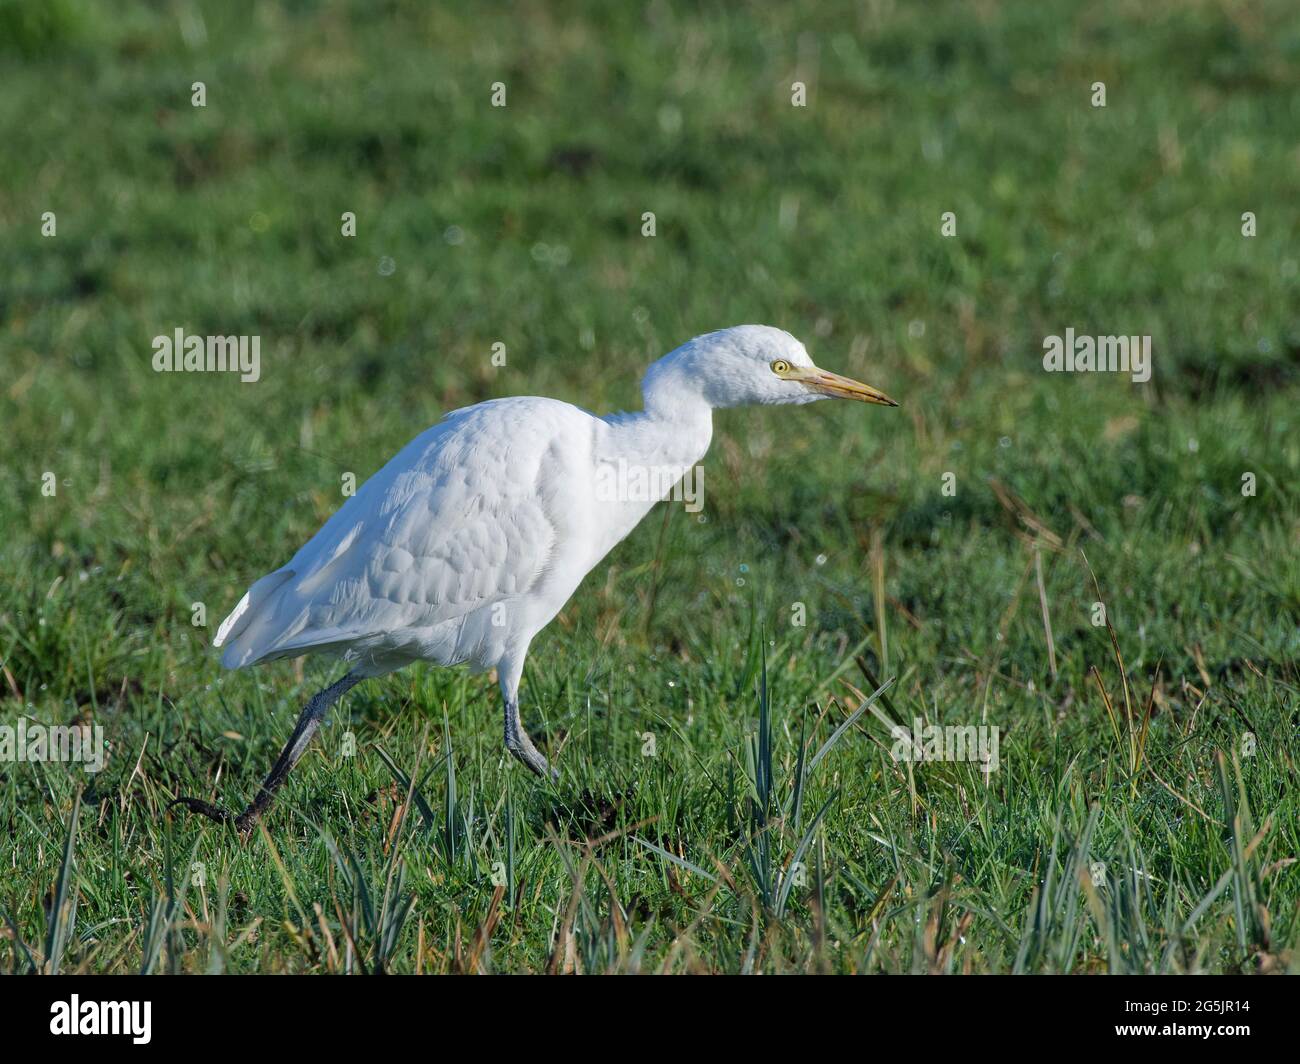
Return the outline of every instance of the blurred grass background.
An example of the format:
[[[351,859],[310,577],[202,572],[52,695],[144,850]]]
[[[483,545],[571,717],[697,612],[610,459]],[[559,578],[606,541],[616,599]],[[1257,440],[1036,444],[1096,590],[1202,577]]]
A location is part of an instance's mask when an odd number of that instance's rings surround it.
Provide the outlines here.
[[[250,582],[285,561],[339,504],[342,474],[363,478],[446,410],[502,394],[547,394],[598,411],[636,406],[643,366],[694,334],[751,320],[788,328],[822,364],[883,387],[902,410],[724,411],[705,470],[706,520],[667,507],[619,547],[533,647],[524,714],[567,772],[553,792],[502,764],[496,697],[488,679],[414,669],[357,691],[339,713],[360,739],[356,758],[342,756],[337,726],[298,770],[270,827],[298,898],[352,896],[321,829],[366,867],[401,860],[416,900],[381,962],[406,971],[464,967],[459,940],[492,922],[478,965],[505,969],[912,970],[1229,970],[1285,966],[1297,933],[1296,698],[1300,581],[1297,402],[1300,377],[1300,25],[1289,2],[1212,2],[539,5],[324,2],[0,2],[0,568],[0,721],[102,722],[113,749],[83,808],[77,928],[62,963],[102,971],[146,968],[154,905],[194,922],[164,954],[180,969],[332,970],[319,922],[289,912],[281,873],[217,829],[161,815],[173,792],[249,796],[326,664],[220,676],[210,633]],[[864,718],[809,784],[812,809],[838,794],[816,834],[817,874],[779,917],[745,878],[744,800],[762,641],[785,780],[795,771],[802,727],[825,739],[870,686],[858,666],[886,678],[901,716],[1003,727],[1002,767],[987,788],[967,765],[899,769]],[[81,771],[73,765],[2,765],[11,962],[41,953],[61,910],[50,896]],[[1042,340],[1065,331],[1152,335],[1153,381],[1042,372]],[[175,330],[262,336],[261,381],[151,371],[151,338]],[[1153,714],[1141,764],[1109,721],[1091,668],[1122,689],[1089,566],[1114,624],[1130,683]],[[419,789],[449,813],[440,834],[388,827],[406,799],[375,745],[405,767],[442,765]],[[1119,878],[1039,921],[1047,868],[1104,860]],[[218,949],[209,906],[220,879],[233,898],[229,933],[268,920],[258,943]],[[166,872],[196,845],[206,885],[178,903]],[[630,839],[637,832],[697,867],[738,880],[724,891]],[[1150,901],[1155,947],[1107,912]],[[1264,828],[1243,861],[1232,858],[1240,802]],[[485,872],[507,847],[515,855],[504,901]],[[791,860],[802,830],[782,820],[777,867]],[[342,212],[356,212],[357,237],[340,236]],[[1246,731],[1260,748],[1231,767]],[[808,106],[791,107],[792,82],[807,84]],[[607,936],[609,954],[572,952]]]

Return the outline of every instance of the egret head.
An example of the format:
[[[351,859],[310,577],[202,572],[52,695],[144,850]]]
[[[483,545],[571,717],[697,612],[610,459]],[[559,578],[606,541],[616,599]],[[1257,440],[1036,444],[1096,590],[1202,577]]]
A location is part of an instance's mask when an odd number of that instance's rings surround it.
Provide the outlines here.
[[[828,398],[842,398],[890,406],[899,405],[883,393],[866,384],[816,367],[801,342],[783,330],[763,325],[741,325],[696,337],[653,364],[647,372],[642,386],[647,408],[701,399],[713,408],[759,405],[801,404]]]

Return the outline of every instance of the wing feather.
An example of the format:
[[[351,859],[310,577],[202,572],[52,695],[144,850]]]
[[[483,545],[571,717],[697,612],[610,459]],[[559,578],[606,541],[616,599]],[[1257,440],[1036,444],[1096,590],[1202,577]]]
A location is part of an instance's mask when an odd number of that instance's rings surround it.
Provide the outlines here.
[[[527,594],[541,578],[556,541],[556,525],[543,470],[565,438],[572,438],[582,412],[565,404],[543,399],[496,400],[455,412],[411,442],[343,505],[285,567],[255,583],[219,630],[218,645],[225,644],[223,663],[229,669],[321,648],[358,647],[370,652],[398,649],[413,637],[509,598]]]

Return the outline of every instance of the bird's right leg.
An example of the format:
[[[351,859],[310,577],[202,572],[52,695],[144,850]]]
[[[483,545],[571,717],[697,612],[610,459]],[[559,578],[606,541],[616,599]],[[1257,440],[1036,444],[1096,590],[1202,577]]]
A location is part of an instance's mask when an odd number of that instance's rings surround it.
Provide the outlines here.
[[[517,647],[497,664],[497,678],[500,685],[500,698],[506,707],[506,749],[543,779],[560,779],[560,774],[550,766],[524,730],[524,723],[519,714],[519,681],[524,678],[524,658],[528,651],[528,644]]]
[[[522,724],[517,697],[505,703],[505,743],[510,753],[541,778],[559,780],[559,772],[551,767],[546,759],[536,748],[524,729]]]
[[[293,732],[252,802],[236,817],[223,809],[195,798],[178,797],[170,805],[182,804],[191,811],[199,813],[218,822],[233,821],[240,834],[247,834],[254,823],[270,805],[276,792],[307,748],[331,706],[344,694],[365,677],[349,672],[340,680],[315,694],[301,712]]]
[[[510,665],[499,669],[500,685],[504,706],[504,733],[506,746],[510,753],[533,772],[544,779],[559,780],[559,772],[551,767],[546,759],[535,747],[523,726],[520,714],[518,690],[522,672],[522,653],[519,666]]]

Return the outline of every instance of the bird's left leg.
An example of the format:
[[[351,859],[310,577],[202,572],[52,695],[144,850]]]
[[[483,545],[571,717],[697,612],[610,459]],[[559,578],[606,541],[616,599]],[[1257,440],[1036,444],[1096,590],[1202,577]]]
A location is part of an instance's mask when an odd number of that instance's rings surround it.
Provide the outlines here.
[[[181,804],[193,812],[197,812],[219,822],[233,821],[238,831],[246,835],[253,823],[270,805],[276,792],[307,748],[331,706],[365,677],[349,671],[341,680],[315,694],[301,712],[293,732],[252,802],[237,816],[233,816],[224,809],[195,798],[179,797],[170,804]]]

